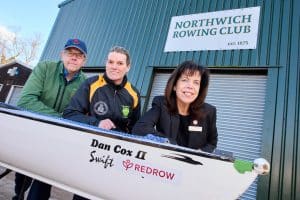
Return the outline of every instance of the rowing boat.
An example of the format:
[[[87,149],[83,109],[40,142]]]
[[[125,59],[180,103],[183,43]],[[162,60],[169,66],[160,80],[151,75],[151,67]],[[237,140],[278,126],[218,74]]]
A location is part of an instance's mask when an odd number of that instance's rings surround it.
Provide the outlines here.
[[[165,139],[151,135],[144,137],[132,135],[114,131],[109,131],[64,119],[56,118],[22,110],[15,109],[5,104],[0,104],[0,120],[1,126],[0,139],[0,165],[63,189],[91,199],[143,199],[147,200],[164,199],[236,199],[245,192],[258,175],[268,173],[270,167],[267,161],[261,158],[254,161],[240,160],[222,153],[208,153],[178,146],[167,143]]]

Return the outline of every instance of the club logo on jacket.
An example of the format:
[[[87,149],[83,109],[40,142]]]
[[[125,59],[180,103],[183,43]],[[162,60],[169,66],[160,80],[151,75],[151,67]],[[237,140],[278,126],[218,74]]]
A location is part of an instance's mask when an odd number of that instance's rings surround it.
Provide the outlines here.
[[[108,111],[108,107],[106,103],[102,101],[97,102],[94,106],[94,112],[99,115],[105,115]]]
[[[122,105],[122,112],[121,110],[123,118],[128,118],[128,116],[130,112],[130,107],[125,105]]]

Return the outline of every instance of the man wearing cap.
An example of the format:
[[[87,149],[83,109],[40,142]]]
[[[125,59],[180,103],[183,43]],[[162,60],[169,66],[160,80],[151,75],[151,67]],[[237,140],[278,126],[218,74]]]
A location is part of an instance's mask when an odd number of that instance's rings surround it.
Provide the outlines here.
[[[34,68],[23,89],[20,98],[18,102],[18,106],[31,111],[43,114],[59,117],[61,116],[63,111],[68,104],[71,98],[86,78],[84,74],[80,70],[85,63],[87,58],[87,48],[84,42],[78,39],[69,39],[66,43],[62,52],[61,53],[61,60],[57,62],[46,61],[38,63],[36,67]],[[32,200],[34,199],[39,200],[49,199],[51,191],[51,186],[38,180],[34,180],[28,195],[27,199]],[[24,193],[29,187],[32,181],[31,178],[16,172],[15,183],[15,195],[12,200],[19,200],[24,199]]]

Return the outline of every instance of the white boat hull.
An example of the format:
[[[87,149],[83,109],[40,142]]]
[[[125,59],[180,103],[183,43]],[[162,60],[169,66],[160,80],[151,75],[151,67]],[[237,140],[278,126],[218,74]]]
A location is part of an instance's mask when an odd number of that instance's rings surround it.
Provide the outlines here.
[[[98,129],[85,127],[61,120],[21,111],[0,108],[0,120],[1,126],[0,139],[0,165],[80,195],[92,199],[143,199],[147,200],[160,199],[227,199],[236,199],[247,189],[257,176],[254,170],[241,174],[233,167],[234,163],[230,161],[211,154],[199,153],[193,150],[182,148],[169,144],[163,144],[141,139],[137,139]]]

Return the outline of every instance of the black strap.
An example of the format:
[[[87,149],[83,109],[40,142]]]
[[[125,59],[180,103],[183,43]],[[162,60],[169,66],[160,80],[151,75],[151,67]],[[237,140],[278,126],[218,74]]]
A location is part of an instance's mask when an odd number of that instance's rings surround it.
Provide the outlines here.
[[[13,170],[7,169],[0,175],[0,179],[1,179],[11,172]]]

